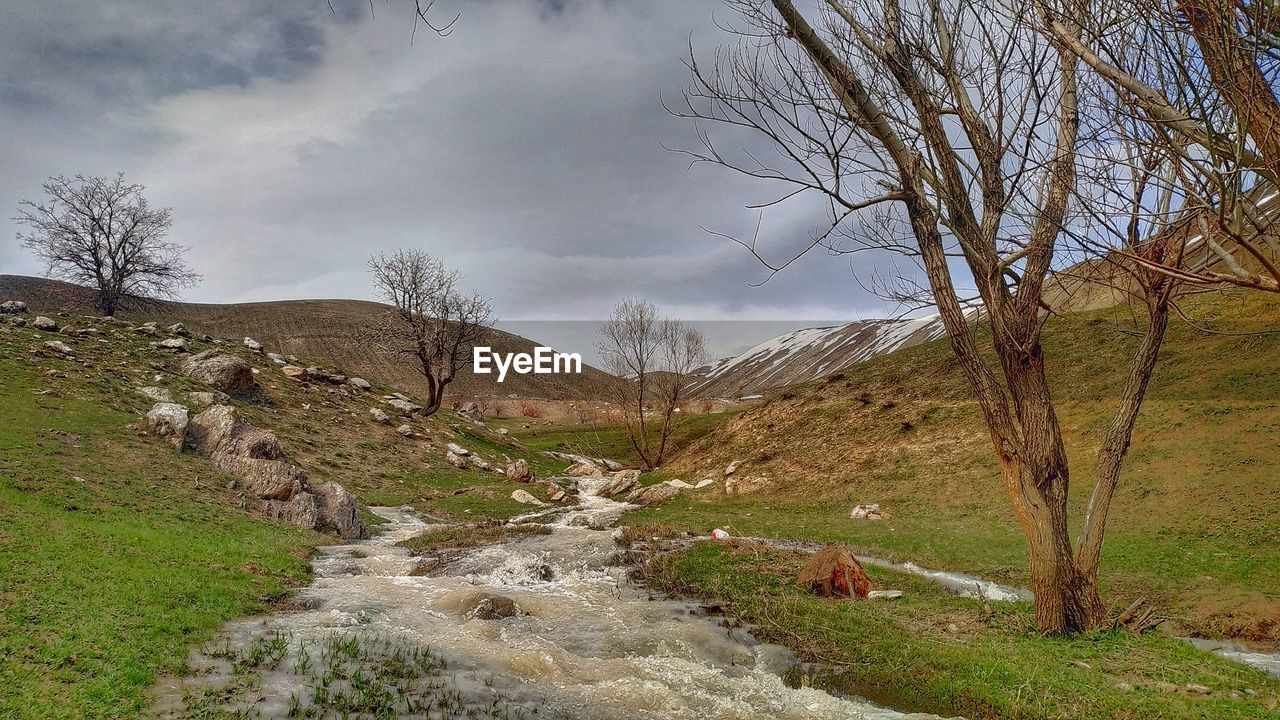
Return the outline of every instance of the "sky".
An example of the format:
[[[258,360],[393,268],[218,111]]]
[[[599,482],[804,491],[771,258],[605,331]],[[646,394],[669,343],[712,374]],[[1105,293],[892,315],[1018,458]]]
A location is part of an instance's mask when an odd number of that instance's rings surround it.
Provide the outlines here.
[[[814,253],[757,288],[767,272],[745,249],[707,230],[748,237],[760,216],[746,205],[775,197],[778,190],[707,165],[693,167],[670,147],[694,147],[697,128],[663,109],[687,87],[689,47],[702,58],[734,38],[717,27],[731,12],[717,0],[438,0],[433,13],[442,21],[459,16],[447,38],[411,26],[410,4],[398,0],[327,0],[113,1],[46,0],[6,4],[0,15],[0,243],[0,273],[41,275],[44,269],[14,240],[17,202],[37,198],[48,175],[115,175],[145,185],[151,204],[173,208],[172,240],[190,248],[187,260],[204,278],[182,298],[201,303],[321,297],[374,298],[366,263],[371,254],[403,247],[421,247],[463,273],[465,288],[490,297],[501,322],[601,319],[623,297],[648,298],[670,316],[699,321],[730,321],[712,342],[715,355],[741,350],[785,329],[893,314],[857,284],[849,257]],[[782,254],[823,221],[820,209],[793,204],[765,215],[759,230],[764,248]],[[755,138],[720,136],[758,151]]]

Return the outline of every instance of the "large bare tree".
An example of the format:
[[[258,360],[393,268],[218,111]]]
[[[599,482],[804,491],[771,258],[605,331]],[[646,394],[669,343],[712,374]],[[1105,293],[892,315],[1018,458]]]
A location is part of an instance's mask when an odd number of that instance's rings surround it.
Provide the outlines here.
[[[376,290],[381,298],[395,308],[382,323],[370,328],[368,339],[391,353],[413,357],[427,384],[427,393],[424,410],[426,415],[435,414],[442,405],[446,388],[472,360],[473,348],[487,341],[493,321],[491,302],[478,294],[466,295],[457,288],[461,273],[446,269],[442,261],[419,249],[401,249],[389,254],[376,255],[368,262]]]
[[[801,10],[790,0],[729,0],[738,17],[738,45],[719,51],[710,65],[691,61],[692,85],[678,113],[700,123],[702,146],[688,151],[697,161],[713,163],[782,188],[762,209],[806,195],[820,197],[828,211],[822,223],[795,251],[775,260],[753,240],[738,239],[775,273],[819,246],[838,253],[867,250],[902,255],[914,266],[883,285],[896,298],[934,305],[984,418],[1014,515],[1026,537],[1038,628],[1048,634],[1095,628],[1105,616],[1097,574],[1108,511],[1166,329],[1175,277],[1119,263],[1134,279],[1125,287],[1141,300],[1148,314],[1119,405],[1099,454],[1093,494],[1080,537],[1073,543],[1068,512],[1069,467],[1050,386],[1041,335],[1047,314],[1042,298],[1055,270],[1089,253],[1098,262],[1116,262],[1116,252],[1174,268],[1180,256],[1177,217],[1156,223],[1148,213],[1153,194],[1142,189],[1169,167],[1137,150],[1131,162],[1117,164],[1115,157],[1142,135],[1111,137],[1098,115],[1116,95],[1098,91],[1075,52],[1043,30],[1042,17],[996,0],[822,0]],[[1116,172],[1118,166],[1128,172],[1112,193],[1081,192],[1080,173]],[[739,149],[712,136],[707,124],[722,126],[766,141],[767,150]],[[1086,8],[1079,2],[1058,13],[1054,20],[1077,28]],[[982,352],[979,327],[985,326],[993,355]]]
[[[622,416],[626,435],[647,470],[659,466],[665,458],[671,434],[678,422],[680,405],[685,399],[692,372],[705,361],[705,340],[700,332],[680,321],[660,318],[656,307],[650,301],[627,299],[615,306],[612,316],[597,329],[600,336],[597,346],[606,368],[614,376],[607,390]]]
[[[201,278],[183,262],[184,246],[164,240],[172,224],[171,208],[152,208],[143,195],[144,186],[125,183],[123,174],[112,178],[78,176],[72,177],[52,177],[43,186],[45,197],[42,201],[22,200],[15,221],[29,230],[17,234],[19,242],[45,262],[49,276],[96,289],[99,309],[106,316],[113,316],[128,302],[144,298],[173,297],[179,289],[193,285]]]

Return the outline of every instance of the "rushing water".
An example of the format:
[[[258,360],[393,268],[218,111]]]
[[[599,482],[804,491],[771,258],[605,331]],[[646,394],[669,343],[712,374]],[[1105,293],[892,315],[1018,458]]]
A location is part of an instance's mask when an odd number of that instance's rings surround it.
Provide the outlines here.
[[[629,506],[585,494],[578,508],[552,518],[551,532],[469,551],[425,577],[412,574],[420,561],[396,544],[431,527],[408,511],[396,508],[372,508],[388,522],[375,538],[355,545],[327,547],[315,562],[316,581],[300,597],[311,609],[234,623],[226,629],[229,644],[242,646],[267,632],[283,631],[293,644],[343,631],[429,647],[448,663],[447,681],[478,703],[491,693],[536,717],[732,719],[779,718],[893,720],[933,716],[903,714],[859,699],[836,697],[816,689],[788,687],[781,675],[795,665],[795,658],[783,647],[758,642],[743,629],[727,628],[691,603],[652,599],[626,581],[626,568],[616,564],[619,548],[606,528]],[[250,707],[263,717],[285,717],[289,697],[307,692],[301,677],[283,670],[266,673]],[[204,654],[193,657],[198,677],[160,687],[158,707],[162,714],[180,711],[184,690],[227,681],[228,665]],[[464,607],[478,591],[512,598],[524,614],[499,620],[468,619]]]

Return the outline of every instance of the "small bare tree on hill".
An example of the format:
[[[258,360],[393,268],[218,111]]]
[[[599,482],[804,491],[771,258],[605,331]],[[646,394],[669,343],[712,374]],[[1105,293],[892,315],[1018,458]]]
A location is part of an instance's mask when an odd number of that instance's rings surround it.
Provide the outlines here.
[[[597,330],[602,339],[596,344],[606,367],[614,377],[606,390],[619,409],[627,437],[646,468],[651,469],[660,465],[665,458],[671,434],[677,423],[679,405],[685,398],[692,371],[702,364],[706,354],[704,338],[700,332],[677,320],[659,318],[657,308],[650,302],[627,298],[616,306],[610,319]]]
[[[42,201],[22,200],[14,221],[30,229],[17,235],[19,242],[46,263],[48,276],[96,289],[99,310],[106,316],[113,316],[128,303],[139,299],[175,296],[178,290],[195,284],[201,278],[183,262],[184,246],[164,240],[172,223],[171,208],[151,208],[143,195],[143,185],[125,183],[122,174],[111,179],[78,175],[72,178],[52,177],[42,186],[47,197]]]
[[[418,249],[400,249],[388,255],[381,254],[368,261],[379,297],[396,308],[378,324],[369,329],[367,339],[388,352],[413,357],[428,386],[424,410],[426,415],[435,414],[441,407],[446,389],[460,371],[471,363],[473,348],[487,341],[493,321],[491,302],[478,294],[466,295],[458,290],[459,272],[448,270],[440,260]]]

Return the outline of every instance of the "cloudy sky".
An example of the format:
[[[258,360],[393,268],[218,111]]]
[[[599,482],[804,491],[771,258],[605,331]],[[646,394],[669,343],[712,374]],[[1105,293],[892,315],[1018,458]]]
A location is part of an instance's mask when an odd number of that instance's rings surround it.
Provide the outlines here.
[[[191,248],[188,259],[205,278],[184,299],[211,302],[320,297],[372,297],[365,262],[371,253],[404,246],[422,247],[463,272],[469,287],[492,297],[503,320],[600,319],[623,296],[645,296],[672,315],[703,320],[829,321],[881,316],[891,311],[858,287],[847,259],[816,253],[759,288],[764,270],[745,250],[702,229],[749,235],[758,215],[744,207],[778,192],[707,166],[690,168],[686,159],[663,148],[695,144],[694,126],[665,112],[662,99],[678,99],[689,78],[681,59],[733,40],[715,25],[730,14],[717,0],[437,0],[437,17],[461,16],[445,39],[420,30],[411,44],[409,5],[403,0],[333,2],[333,12],[325,0],[185,2],[46,0],[7,4],[0,15],[0,189],[0,273],[39,274],[43,269],[15,243],[11,217],[20,199],[37,197],[42,179],[55,174],[115,174],[146,185],[152,203],[174,208],[173,239]],[[797,207],[766,216],[761,235],[774,248],[801,241],[820,215]]]

